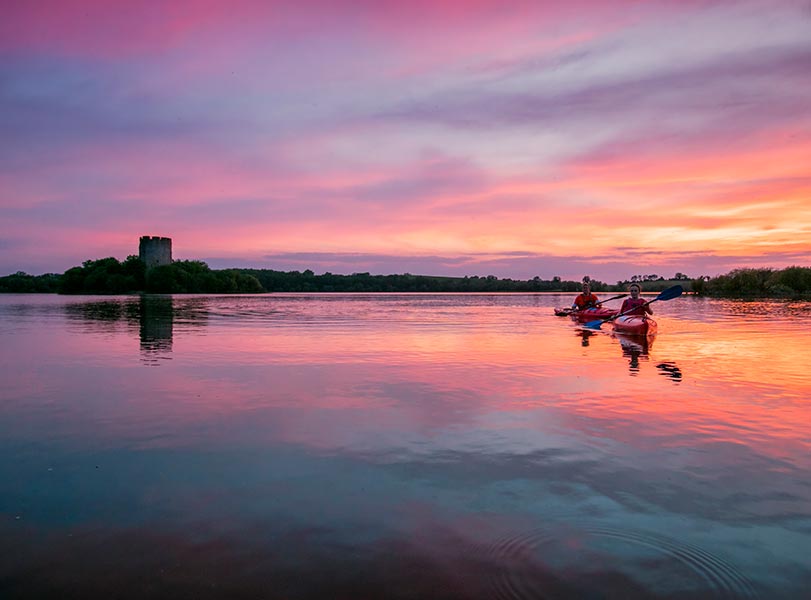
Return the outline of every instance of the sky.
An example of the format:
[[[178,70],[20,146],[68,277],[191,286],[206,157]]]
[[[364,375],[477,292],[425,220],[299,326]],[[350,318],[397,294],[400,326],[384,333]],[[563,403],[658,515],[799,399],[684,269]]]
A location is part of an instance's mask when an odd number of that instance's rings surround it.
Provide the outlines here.
[[[90,259],[136,255],[142,234],[172,237],[174,258],[204,260],[213,268],[246,267],[322,272],[579,279],[585,275],[611,283],[637,275],[718,275],[740,267],[811,266],[811,1],[498,1],[276,0],[70,1],[4,0],[0,26],[0,274],[60,272]]]

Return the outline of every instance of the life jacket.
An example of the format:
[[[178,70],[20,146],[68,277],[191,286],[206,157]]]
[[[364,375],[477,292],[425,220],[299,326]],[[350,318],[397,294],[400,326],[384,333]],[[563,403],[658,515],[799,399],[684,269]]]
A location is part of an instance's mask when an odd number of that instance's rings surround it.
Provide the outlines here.
[[[598,301],[598,297],[592,293],[585,295],[582,293],[575,298],[574,304],[581,310],[592,307],[597,305]]]
[[[646,314],[645,305],[647,301],[642,298],[626,298],[624,301],[620,310],[620,314],[644,316]]]

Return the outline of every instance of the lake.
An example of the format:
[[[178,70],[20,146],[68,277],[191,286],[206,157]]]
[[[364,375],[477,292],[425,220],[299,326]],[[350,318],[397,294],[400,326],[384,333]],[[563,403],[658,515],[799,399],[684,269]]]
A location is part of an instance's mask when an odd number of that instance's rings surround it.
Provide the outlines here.
[[[48,295],[0,295],[0,597],[181,598],[799,598],[811,588],[811,302],[748,302],[684,297],[652,304],[660,331],[652,340],[618,337],[608,325],[590,333],[552,309],[570,303],[574,294],[400,294],[342,295],[273,294],[250,296],[173,296],[67,297]]]

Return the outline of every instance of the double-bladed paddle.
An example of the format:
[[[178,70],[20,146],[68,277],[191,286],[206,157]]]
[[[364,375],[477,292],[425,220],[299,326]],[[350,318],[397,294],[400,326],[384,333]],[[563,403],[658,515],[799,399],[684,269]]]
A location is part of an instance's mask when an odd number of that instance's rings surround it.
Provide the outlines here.
[[[657,297],[641,305],[625,311],[619,314],[606,318],[592,321],[585,323],[585,327],[593,329],[599,329],[602,324],[609,321],[612,321],[620,317],[635,311],[640,308],[659,300],[670,300],[680,296],[683,292],[683,288],[679,285],[675,285],[660,292]]]
[[[556,310],[555,314],[558,316],[569,316],[581,312],[586,309],[579,310],[571,309],[564,309],[559,311]],[[625,293],[620,295],[615,296],[602,301],[598,301],[597,305],[600,305],[606,302],[626,297],[629,294]]]

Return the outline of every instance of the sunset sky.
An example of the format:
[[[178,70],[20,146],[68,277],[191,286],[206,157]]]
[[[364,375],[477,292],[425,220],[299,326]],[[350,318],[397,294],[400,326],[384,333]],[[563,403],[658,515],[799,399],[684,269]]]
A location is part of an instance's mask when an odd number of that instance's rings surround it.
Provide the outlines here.
[[[171,236],[175,259],[202,259],[214,268],[247,267],[324,271],[578,279],[586,274],[610,283],[637,274],[715,275],[742,266],[811,266],[811,1],[452,1],[191,1],[151,2],[6,0],[0,17],[0,274],[61,272],[88,259],[137,254],[139,235]]]

